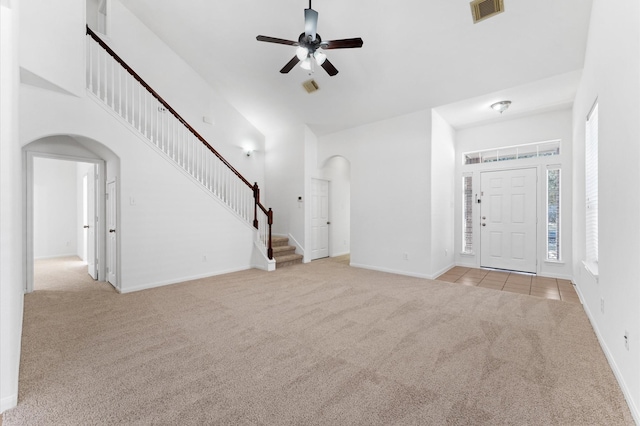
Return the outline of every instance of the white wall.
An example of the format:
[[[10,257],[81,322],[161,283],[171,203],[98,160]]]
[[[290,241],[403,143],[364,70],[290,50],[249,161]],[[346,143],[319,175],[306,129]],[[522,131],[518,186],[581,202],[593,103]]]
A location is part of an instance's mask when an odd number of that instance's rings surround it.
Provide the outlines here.
[[[21,94],[21,137],[24,143],[52,134],[74,134],[101,142],[119,157],[119,168],[117,178],[120,183],[120,216],[118,237],[120,241],[120,290],[124,292],[205,276],[250,268],[253,246],[253,228],[232,215],[219,201],[211,196],[172,162],[159,154],[157,150],[123,125],[120,119],[108,113],[91,98],[76,98],[24,85]],[[140,159],[144,159],[144,167],[140,167]],[[69,154],[79,155],[69,149]]]
[[[637,225],[640,200],[638,185],[640,178],[640,83],[640,5],[636,2],[622,2],[613,7],[607,0],[594,0],[583,76],[574,105],[573,115],[574,147],[574,251],[573,260],[576,282],[583,304],[630,405],[636,421],[640,423],[640,289],[638,282],[638,262],[640,255],[640,229]],[[599,103],[599,276],[597,281],[585,270],[582,262],[585,258],[585,231],[584,146],[586,117],[596,98]],[[629,350],[625,349],[624,338],[625,329],[630,337]],[[604,312],[600,311],[601,301],[604,301]]]
[[[121,262],[121,290],[126,291],[208,275],[249,268],[253,245],[253,229],[230,214],[226,208],[208,195],[188,177],[157,153],[155,149],[141,140],[118,119],[107,113],[83,92],[79,98],[66,96],[55,90],[43,90],[42,85],[23,85],[21,108],[21,141],[23,145],[50,135],[73,135],[76,141],[86,141],[101,158],[112,154],[119,161],[107,162],[108,179],[117,178],[119,183],[120,213],[119,239]],[[110,37],[106,41],[124,59],[238,170],[250,181],[256,181],[262,188],[264,180],[264,137],[233,108],[216,94],[193,69],[165,45],[118,1],[113,0],[110,11]],[[84,85],[84,29],[78,36],[83,50],[67,49],[60,58],[74,57],[64,63],[57,62],[57,57],[44,56],[48,68],[68,67],[71,75],[80,69]],[[84,27],[85,2],[76,2],[61,5],[48,19],[55,19],[57,14],[80,15]],[[39,46],[26,44],[24,57],[38,53]],[[58,39],[68,34],[55,26],[50,29]],[[244,154],[243,146],[255,150],[250,158]],[[213,126],[203,122],[204,115],[216,121]],[[47,1],[32,0],[34,9]],[[145,158],[144,167],[140,164],[140,158]],[[31,29],[31,21],[24,25]],[[230,237],[237,231],[238,238]]]
[[[34,163],[34,255],[35,259],[77,255],[78,228],[77,205],[78,200],[77,183],[77,167],[75,162],[43,158],[35,158]]]
[[[20,40],[20,66],[36,76],[72,94],[80,96],[84,93],[84,58],[85,46],[83,34],[85,33],[85,2],[77,0],[59,0],[53,1],[37,0],[21,1]]]
[[[480,173],[484,171],[525,167],[537,167],[538,181],[538,218],[546,218],[546,165],[561,165],[561,262],[546,261],[546,244],[538,244],[538,271],[539,275],[570,279],[573,273],[572,256],[572,184],[572,116],[570,110],[560,110],[500,121],[496,123],[461,129],[456,132],[456,150],[455,157],[456,171],[454,204],[455,208],[454,235],[456,259],[456,264],[474,267],[480,267],[479,237],[480,229],[478,222],[474,222],[474,255],[462,254],[462,173],[473,173],[474,194],[480,192]],[[536,159],[526,159],[503,162],[466,165],[461,164],[463,153],[502,147],[553,140],[561,140],[561,155]],[[544,221],[538,221],[538,241],[546,241]],[[474,210],[474,217],[480,216]],[[480,208],[475,203],[474,208]]]
[[[329,158],[338,155],[346,158],[351,165],[351,264],[355,266],[421,277],[431,277],[430,239],[431,225],[431,169],[431,111],[421,111],[366,125],[321,137],[318,142],[318,160],[321,165]]]
[[[20,350],[23,304],[23,287],[22,238],[23,224],[21,211],[18,206],[22,206],[22,180],[21,169],[22,159],[20,149],[18,128],[19,72],[18,50],[19,42],[19,1],[1,0],[0,6],[0,93],[0,173],[0,356],[0,413],[17,405]]]
[[[332,257],[350,253],[350,232],[351,216],[350,212],[351,184],[351,169],[349,161],[345,158],[341,156],[336,156],[328,159],[322,168],[322,176],[329,181],[329,216],[331,224],[329,238],[330,250],[329,252]]]
[[[202,77],[153,33],[118,0],[112,0],[109,18],[110,36],[104,41],[130,66],[201,135],[251,183],[256,182],[262,188],[264,184],[265,137],[254,127],[234,108],[206,83]],[[206,116],[214,120],[214,125],[207,124],[202,119]],[[250,148],[254,151],[250,157],[246,156],[244,148]]]
[[[453,266],[455,257],[454,248],[454,200],[455,164],[455,131],[436,111],[432,111],[431,194],[431,276],[438,276],[445,272]]]
[[[303,249],[305,241],[305,207],[306,203],[305,182],[305,126],[297,126],[290,129],[286,129],[277,134],[271,135],[267,138],[266,161],[267,166],[266,177],[267,194],[263,194],[264,203],[273,208],[274,214],[273,234],[285,236],[290,234]],[[302,201],[298,202],[298,197],[302,197]]]

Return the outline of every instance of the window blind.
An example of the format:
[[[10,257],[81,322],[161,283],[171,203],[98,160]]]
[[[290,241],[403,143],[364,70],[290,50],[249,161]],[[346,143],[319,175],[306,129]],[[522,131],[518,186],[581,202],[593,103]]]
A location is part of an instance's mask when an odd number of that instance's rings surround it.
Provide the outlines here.
[[[585,170],[586,180],[585,184],[586,194],[586,261],[597,264],[598,260],[598,104],[596,103],[587,117],[586,127],[585,148]]]
[[[465,175],[463,178],[463,247],[463,253],[473,253],[473,198],[472,179],[472,175]]]

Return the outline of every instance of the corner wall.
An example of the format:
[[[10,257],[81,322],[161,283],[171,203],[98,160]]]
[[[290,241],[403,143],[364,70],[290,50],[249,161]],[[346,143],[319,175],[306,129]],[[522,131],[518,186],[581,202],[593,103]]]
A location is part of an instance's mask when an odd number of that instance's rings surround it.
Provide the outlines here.
[[[346,158],[351,164],[351,265],[359,267],[419,277],[432,278],[431,262],[431,110],[417,112],[320,137],[318,141],[318,163],[323,164],[328,158],[338,155]]]
[[[640,291],[638,281],[638,262],[640,258],[640,229],[637,224],[640,205],[640,167],[640,70],[640,5],[637,1],[612,3],[605,0],[594,0],[583,76],[573,108],[574,180],[574,279],[585,308],[607,357],[628,401],[636,422],[640,423]],[[585,258],[585,158],[584,149],[586,117],[597,98],[599,105],[599,274],[597,281],[589,274],[582,263]],[[626,330],[629,337],[629,350],[625,348],[624,335]]]
[[[19,62],[18,57],[19,35],[19,1],[1,0],[0,5],[0,91],[0,172],[0,355],[0,413],[17,405],[18,391],[18,381],[23,305],[23,294],[22,231],[23,227],[21,209],[23,204],[21,167],[22,161],[19,140],[18,126],[19,94]]]
[[[455,131],[437,112],[432,110],[431,172],[431,274],[434,279],[454,266],[455,255],[454,246],[454,206],[455,158]]]

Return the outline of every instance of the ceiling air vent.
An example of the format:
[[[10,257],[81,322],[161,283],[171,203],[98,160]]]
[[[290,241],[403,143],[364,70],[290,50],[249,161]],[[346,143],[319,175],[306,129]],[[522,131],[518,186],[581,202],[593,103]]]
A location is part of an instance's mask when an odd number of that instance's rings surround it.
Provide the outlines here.
[[[302,85],[307,92],[308,93],[312,93],[318,90],[320,88],[319,87],[316,81],[312,79],[302,83]]]
[[[470,2],[474,24],[476,23],[493,16],[498,14],[504,11],[504,7],[503,0],[474,0]]]

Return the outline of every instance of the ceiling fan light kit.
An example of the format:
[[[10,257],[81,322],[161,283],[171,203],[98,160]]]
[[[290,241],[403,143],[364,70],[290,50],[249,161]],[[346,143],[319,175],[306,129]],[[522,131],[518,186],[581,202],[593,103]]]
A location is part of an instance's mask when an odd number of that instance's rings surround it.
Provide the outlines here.
[[[326,55],[323,50],[335,49],[358,48],[362,47],[364,41],[360,38],[356,38],[324,41],[317,32],[318,12],[312,9],[310,0],[308,9],[305,9],[305,32],[301,33],[297,42],[273,37],[259,35],[255,38],[259,41],[293,46],[297,46],[296,54],[279,72],[285,74],[289,72],[299,63],[303,69],[313,72],[313,63],[321,67],[331,76],[337,75],[338,71],[332,63],[328,60]]]

